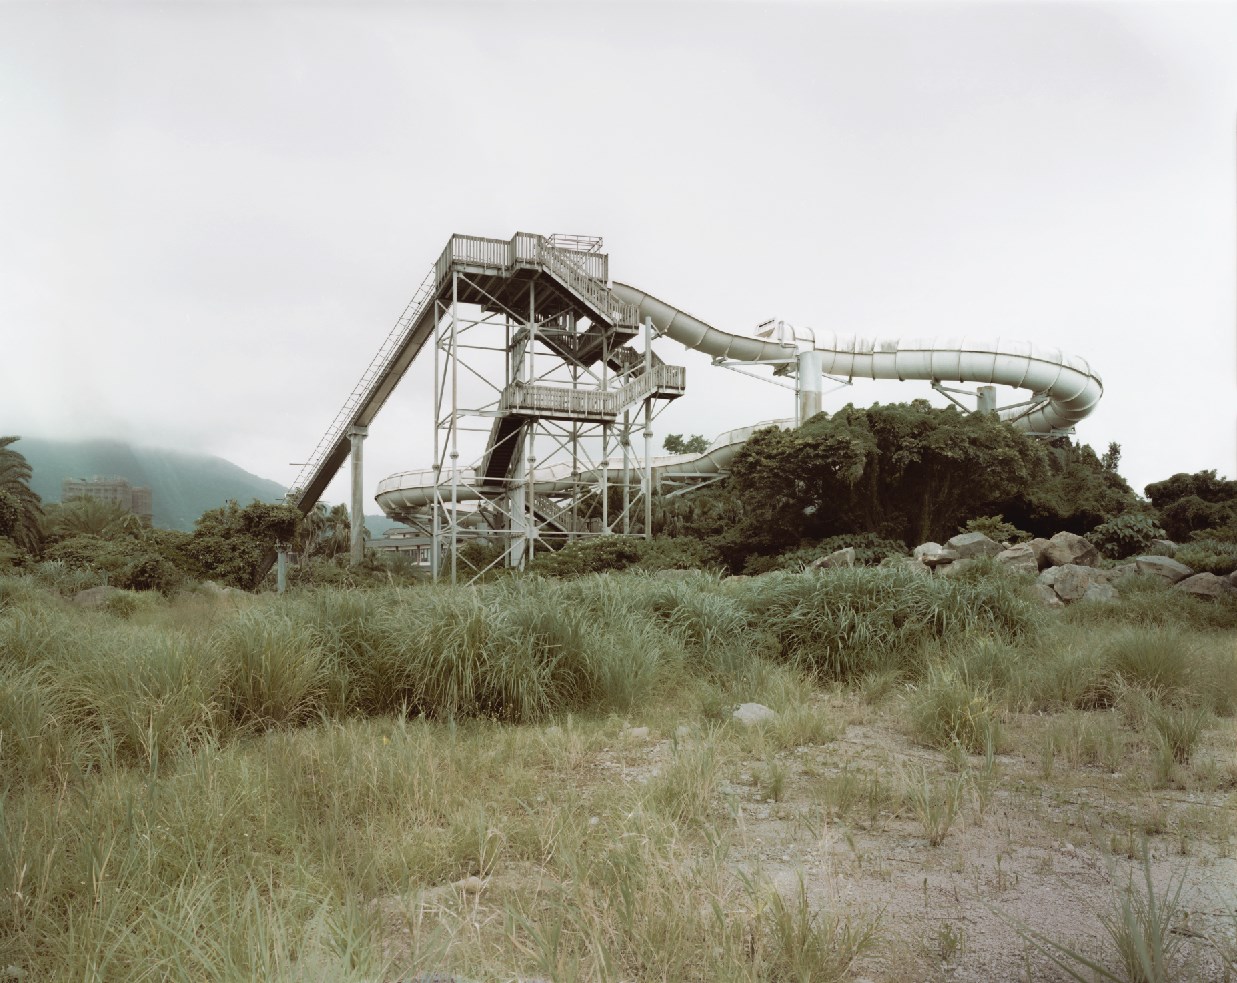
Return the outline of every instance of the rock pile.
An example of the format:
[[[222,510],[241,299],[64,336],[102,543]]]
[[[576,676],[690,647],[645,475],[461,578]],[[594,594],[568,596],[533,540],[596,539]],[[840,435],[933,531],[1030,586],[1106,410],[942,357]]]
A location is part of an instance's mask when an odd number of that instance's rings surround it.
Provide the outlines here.
[[[997,543],[981,532],[958,534],[943,544],[929,542],[916,546],[910,558],[891,561],[930,575],[951,577],[974,565],[983,557],[991,557],[996,564],[1012,571],[1036,577],[1036,589],[1046,606],[1061,607],[1073,603],[1115,601],[1118,596],[1113,584],[1122,577],[1129,575],[1158,576],[1173,585],[1173,589],[1203,597],[1230,596],[1237,592],[1237,572],[1223,578],[1210,573],[1197,573],[1187,566],[1165,555],[1142,555],[1113,568],[1101,569],[1099,550],[1084,537],[1068,532],[1059,532],[1050,539],[1036,538],[1027,543],[1014,545]],[[834,554],[815,563],[813,567],[826,568],[840,564],[832,562]]]

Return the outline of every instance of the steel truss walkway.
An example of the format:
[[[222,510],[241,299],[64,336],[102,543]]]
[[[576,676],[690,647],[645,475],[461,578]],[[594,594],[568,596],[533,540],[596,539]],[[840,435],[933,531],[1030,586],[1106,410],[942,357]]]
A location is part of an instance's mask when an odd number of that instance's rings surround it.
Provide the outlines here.
[[[507,540],[506,562],[522,565],[538,540],[563,540],[580,535],[631,531],[636,503],[648,499],[647,482],[633,495],[631,428],[651,424],[654,403],[672,400],[685,393],[685,369],[664,364],[649,347],[650,331],[643,329],[643,350],[638,351],[642,330],[636,305],[619,300],[608,288],[608,258],[597,238],[518,233],[507,241],[454,234],[298,475],[291,499],[303,514],[311,510],[351,453],[353,461],[353,513],[358,523],[364,512],[359,468],[366,429],[427,343],[435,353],[434,502],[401,517],[434,535],[436,571],[441,553],[454,565],[464,512],[458,493],[462,468],[478,478],[489,502],[489,522]],[[569,456],[578,476],[594,474],[596,459],[618,454],[625,462],[622,503],[611,518],[608,491],[582,476],[576,487],[560,488],[551,496],[530,493],[521,472],[536,463],[539,449],[541,465]],[[460,439],[469,417],[491,418],[486,448],[475,463],[461,462]],[[481,378],[493,390],[477,405],[469,405],[460,376]],[[495,364],[474,364],[482,350],[502,354],[502,386],[494,385]],[[359,535],[354,535],[354,557],[360,558]]]

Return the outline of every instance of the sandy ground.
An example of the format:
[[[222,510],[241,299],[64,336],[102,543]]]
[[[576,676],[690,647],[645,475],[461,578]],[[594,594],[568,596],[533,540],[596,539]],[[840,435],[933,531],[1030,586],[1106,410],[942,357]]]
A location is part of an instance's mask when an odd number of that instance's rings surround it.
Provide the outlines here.
[[[1225,981],[1224,965],[1205,936],[1220,933],[1232,943],[1237,921],[1237,793],[1236,727],[1230,720],[1213,729],[1183,774],[1165,787],[1153,787],[1148,766],[1134,751],[1121,774],[1095,766],[1057,764],[1048,775],[1035,741],[1037,719],[1010,719],[1006,729],[1012,752],[995,756],[983,800],[975,784],[986,763],[981,756],[958,761],[910,742],[893,709],[865,707],[851,695],[822,699],[821,710],[848,722],[837,741],[777,752],[785,779],[777,802],[767,797],[768,756],[753,751],[730,763],[716,793],[715,813],[731,832],[730,862],[745,872],[757,871],[790,897],[802,881],[814,908],[841,907],[859,917],[880,916],[878,940],[855,964],[850,978],[871,983],[914,981],[1070,980],[1019,928],[1033,929],[1115,968],[1120,964],[1102,921],[1124,886],[1145,876],[1139,852],[1147,843],[1153,880],[1161,894],[1179,885],[1183,912],[1176,930],[1182,944],[1177,979]],[[582,782],[646,784],[672,758],[675,743],[654,730],[650,737],[639,731],[592,756],[580,773]],[[964,789],[959,812],[940,845],[931,846],[923,825],[908,807],[881,797],[917,767],[936,781],[958,781]],[[850,775],[849,793],[838,783]]]

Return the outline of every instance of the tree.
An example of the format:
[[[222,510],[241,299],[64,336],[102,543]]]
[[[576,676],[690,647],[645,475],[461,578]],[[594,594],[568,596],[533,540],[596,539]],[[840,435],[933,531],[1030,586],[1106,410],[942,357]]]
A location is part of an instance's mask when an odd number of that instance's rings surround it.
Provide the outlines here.
[[[351,537],[351,521],[348,508],[341,503],[331,507],[327,515],[327,545],[328,553],[331,557],[350,551]]]
[[[295,543],[302,567],[306,564],[318,548],[328,525],[328,512],[325,503],[318,501],[303,518],[298,536]]]
[[[253,502],[241,509],[235,501],[229,501],[225,506],[205,512],[197,521],[191,539],[184,549],[200,575],[245,589],[252,589],[255,585],[257,567],[269,549],[277,543],[295,543],[301,520],[300,512],[291,505]]]
[[[136,590],[158,590],[168,593],[184,581],[185,572],[154,544],[131,537],[108,539],[89,534],[78,534],[59,541],[46,550],[45,556],[75,569],[87,569],[106,574],[108,585]]]
[[[1110,443],[1107,450],[1101,459],[1101,464],[1105,470],[1114,473],[1118,473],[1121,454],[1121,445],[1115,441]]]
[[[53,503],[46,508],[43,528],[47,539],[54,543],[79,535],[91,535],[106,539],[115,539],[123,537],[142,538],[147,531],[138,516],[117,504],[83,496],[64,503]]]
[[[11,447],[21,438],[17,436],[0,436],[0,537],[10,539],[18,549],[29,554],[37,554],[42,542],[41,526],[42,510],[40,497],[28,486],[33,472],[24,456]]]
[[[664,449],[671,454],[702,453],[708,449],[709,443],[704,436],[696,434],[686,439],[680,434],[668,434],[664,441]]]
[[[1037,482],[1047,470],[1046,454],[1040,444],[987,414],[961,414],[955,408],[938,409],[919,399],[912,403],[864,408],[848,406],[832,416],[818,415],[794,432],[772,428],[757,432],[736,455],[731,471],[731,488],[742,504],[745,519],[724,536],[729,543],[721,548],[732,566],[746,555],[779,551],[805,541],[846,533],[871,533],[911,545],[934,538],[945,539],[968,517],[1000,511],[990,506]]]
[[[1109,469],[1090,446],[1076,444],[1063,436],[1049,446],[1047,456],[1048,469],[1036,482],[1018,490],[1004,501],[992,503],[992,511],[1001,511],[1007,520],[1037,536],[1049,537],[1062,530],[1084,535],[1096,527],[1120,515],[1145,509],[1145,505],[1116,471]]]
[[[1237,525],[1237,482],[1218,477],[1215,470],[1204,470],[1192,474],[1178,473],[1165,480],[1147,485],[1145,489],[1148,497],[1159,512],[1161,523],[1169,537],[1177,542],[1190,539],[1193,533]]]

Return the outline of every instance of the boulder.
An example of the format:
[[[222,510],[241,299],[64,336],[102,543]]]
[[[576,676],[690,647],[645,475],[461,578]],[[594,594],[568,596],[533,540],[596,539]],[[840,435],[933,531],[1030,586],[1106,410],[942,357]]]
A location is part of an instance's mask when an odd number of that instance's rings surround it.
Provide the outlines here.
[[[1101,559],[1098,549],[1082,536],[1067,532],[1059,532],[1052,537],[1044,551],[1043,556],[1049,566],[1077,565],[1096,567]]]
[[[1050,585],[1037,583],[1034,586],[1035,593],[1043,605],[1049,608],[1062,608],[1065,606]]]
[[[936,572],[938,576],[945,577],[951,577],[959,575],[969,567],[973,567],[977,562],[977,557],[959,559],[947,564],[941,565]]]
[[[1171,584],[1175,584],[1191,576],[1194,572],[1191,568],[1169,557],[1143,555],[1135,558],[1134,562],[1139,573],[1160,576]]]
[[[919,561],[931,569],[936,569],[952,563],[961,558],[953,548],[943,547],[935,553],[925,553],[919,556]]]
[[[812,561],[809,565],[809,569],[830,569],[846,567],[854,567],[856,554],[854,547],[847,547]]]
[[[1063,601],[1081,601],[1092,586],[1105,586],[1109,590],[1113,590],[1108,584],[1108,573],[1104,570],[1098,570],[1092,566],[1082,566],[1078,564],[1070,563],[1063,566],[1051,566],[1034,580],[1041,586],[1048,587]],[[1106,591],[1101,591],[1095,596],[1096,600],[1101,597],[1105,600],[1111,600]]]
[[[947,541],[946,547],[954,550],[962,560],[988,556],[995,556],[1003,550],[1001,546],[983,533],[976,532],[958,534]]]
[[[774,720],[777,716],[777,712],[762,704],[756,703],[743,703],[733,711],[732,718],[737,722],[749,727]]]
[[[1228,579],[1231,586],[1235,589],[1237,589],[1237,570],[1235,570],[1228,575]]]
[[[1014,572],[1027,573],[1034,575],[1038,573],[1038,562],[1033,549],[1029,544],[1018,544],[1005,549],[996,555],[996,563],[1001,566]]]
[[[1105,582],[1095,581],[1088,586],[1080,599],[1081,602],[1113,602],[1119,599],[1117,591],[1109,584]]]
[[[1051,544],[1050,540],[1039,537],[1035,537],[1027,545],[1031,548],[1035,556],[1039,569],[1042,570],[1049,566],[1049,562],[1046,551]]]
[[[79,592],[73,596],[72,602],[83,607],[94,608],[103,606],[109,597],[120,592],[118,588],[107,586],[97,586]]]
[[[934,555],[940,553],[942,549],[941,545],[935,542],[929,541],[914,548],[911,555],[916,559],[921,559],[926,555]]]
[[[1155,539],[1151,541],[1150,552],[1154,555],[1159,555],[1171,557],[1176,555],[1177,543],[1167,539]]]
[[[1061,600],[1068,602],[1079,600],[1087,593],[1088,588],[1095,584],[1106,584],[1107,578],[1102,571],[1083,565],[1067,564],[1062,566],[1052,567],[1042,572],[1037,579],[1037,583],[1051,588]]]
[[[888,556],[882,560],[880,566],[886,568],[904,569],[922,575],[930,575],[931,569],[917,558],[899,555],[897,556]]]
[[[1228,579],[1209,572],[1202,572],[1181,580],[1174,585],[1172,589],[1176,591],[1180,591],[1200,597],[1211,597],[1230,596],[1234,590]]]

